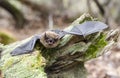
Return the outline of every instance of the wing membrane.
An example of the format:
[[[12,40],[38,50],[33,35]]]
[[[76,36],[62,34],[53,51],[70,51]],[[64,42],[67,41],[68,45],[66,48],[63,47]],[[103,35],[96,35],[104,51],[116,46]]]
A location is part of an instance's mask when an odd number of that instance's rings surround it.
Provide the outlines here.
[[[40,39],[40,36],[37,35],[33,37],[32,36],[31,40],[30,40],[27,42],[15,48],[11,53],[12,56],[24,54],[32,52],[34,48],[35,44],[38,39]]]
[[[81,35],[86,36],[96,32],[98,32],[102,30],[107,28],[108,26],[105,24],[101,22],[97,21],[88,21],[82,24],[77,25],[72,28],[70,32],[69,30],[68,33],[76,35]]]

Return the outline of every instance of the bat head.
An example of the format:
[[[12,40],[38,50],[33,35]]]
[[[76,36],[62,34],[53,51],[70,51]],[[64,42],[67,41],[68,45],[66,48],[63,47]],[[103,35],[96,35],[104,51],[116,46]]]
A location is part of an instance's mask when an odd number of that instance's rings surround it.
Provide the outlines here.
[[[51,31],[47,31],[41,35],[40,42],[47,48],[52,48],[56,47],[59,43],[60,42],[60,38],[59,34],[56,33]]]

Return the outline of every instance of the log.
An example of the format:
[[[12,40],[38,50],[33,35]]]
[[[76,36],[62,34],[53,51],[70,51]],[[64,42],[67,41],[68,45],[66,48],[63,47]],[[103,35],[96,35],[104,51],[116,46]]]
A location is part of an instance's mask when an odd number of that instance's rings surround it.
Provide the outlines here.
[[[107,40],[106,42],[107,34],[104,32],[97,32],[99,33],[92,34],[86,37],[85,36],[86,42],[81,36],[67,35],[63,37],[59,45],[55,48],[50,49],[46,48],[42,45],[36,45],[35,50],[32,54],[28,54],[16,56],[12,57],[10,54],[11,51],[16,47],[26,42],[30,39],[33,37],[31,37],[22,41],[19,41],[9,45],[3,46],[1,47],[3,51],[2,52],[2,57],[0,61],[0,68],[2,71],[2,76],[5,78],[86,78],[87,74],[87,72],[84,66],[84,63],[88,60],[95,58],[101,54],[102,50],[104,50],[105,46],[110,43]],[[88,14],[83,14],[83,15],[74,21],[69,27],[65,28],[65,30],[69,30],[75,25],[82,23],[86,21],[93,20],[95,19]]]

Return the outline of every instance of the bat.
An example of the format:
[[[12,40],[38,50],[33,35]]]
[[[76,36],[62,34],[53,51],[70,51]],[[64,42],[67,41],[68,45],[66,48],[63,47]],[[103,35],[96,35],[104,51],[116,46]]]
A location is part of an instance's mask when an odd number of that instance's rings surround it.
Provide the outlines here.
[[[10,53],[12,56],[19,55],[23,54],[30,53],[32,52],[35,46],[37,40],[41,43],[42,43],[43,46],[47,48],[52,48],[56,47],[59,43],[61,39],[62,38],[67,34],[84,36],[84,37],[91,34],[101,31],[107,28],[108,26],[105,24],[99,21],[88,21],[81,24],[77,24],[79,25],[73,26],[73,27],[70,31],[58,30],[53,30],[47,31],[43,33],[40,35],[35,35],[27,42],[17,47]]]

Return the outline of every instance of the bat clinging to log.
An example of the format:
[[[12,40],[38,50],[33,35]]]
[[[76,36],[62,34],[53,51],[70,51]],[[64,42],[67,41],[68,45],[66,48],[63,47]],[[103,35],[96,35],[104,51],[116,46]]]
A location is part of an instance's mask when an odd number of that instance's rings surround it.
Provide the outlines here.
[[[40,35],[36,35],[32,37],[29,41],[15,48],[11,53],[12,56],[23,54],[29,53],[33,51],[35,45],[37,40],[41,41],[39,42],[42,43],[44,47],[48,48],[52,48],[56,47],[59,43],[62,37],[63,37],[67,34],[76,35],[81,35],[85,37],[85,36],[101,31],[104,29],[106,29],[108,26],[105,24],[101,22],[97,21],[89,21],[85,22],[81,24],[74,26],[73,27],[70,31],[59,30],[55,30],[47,31]]]

